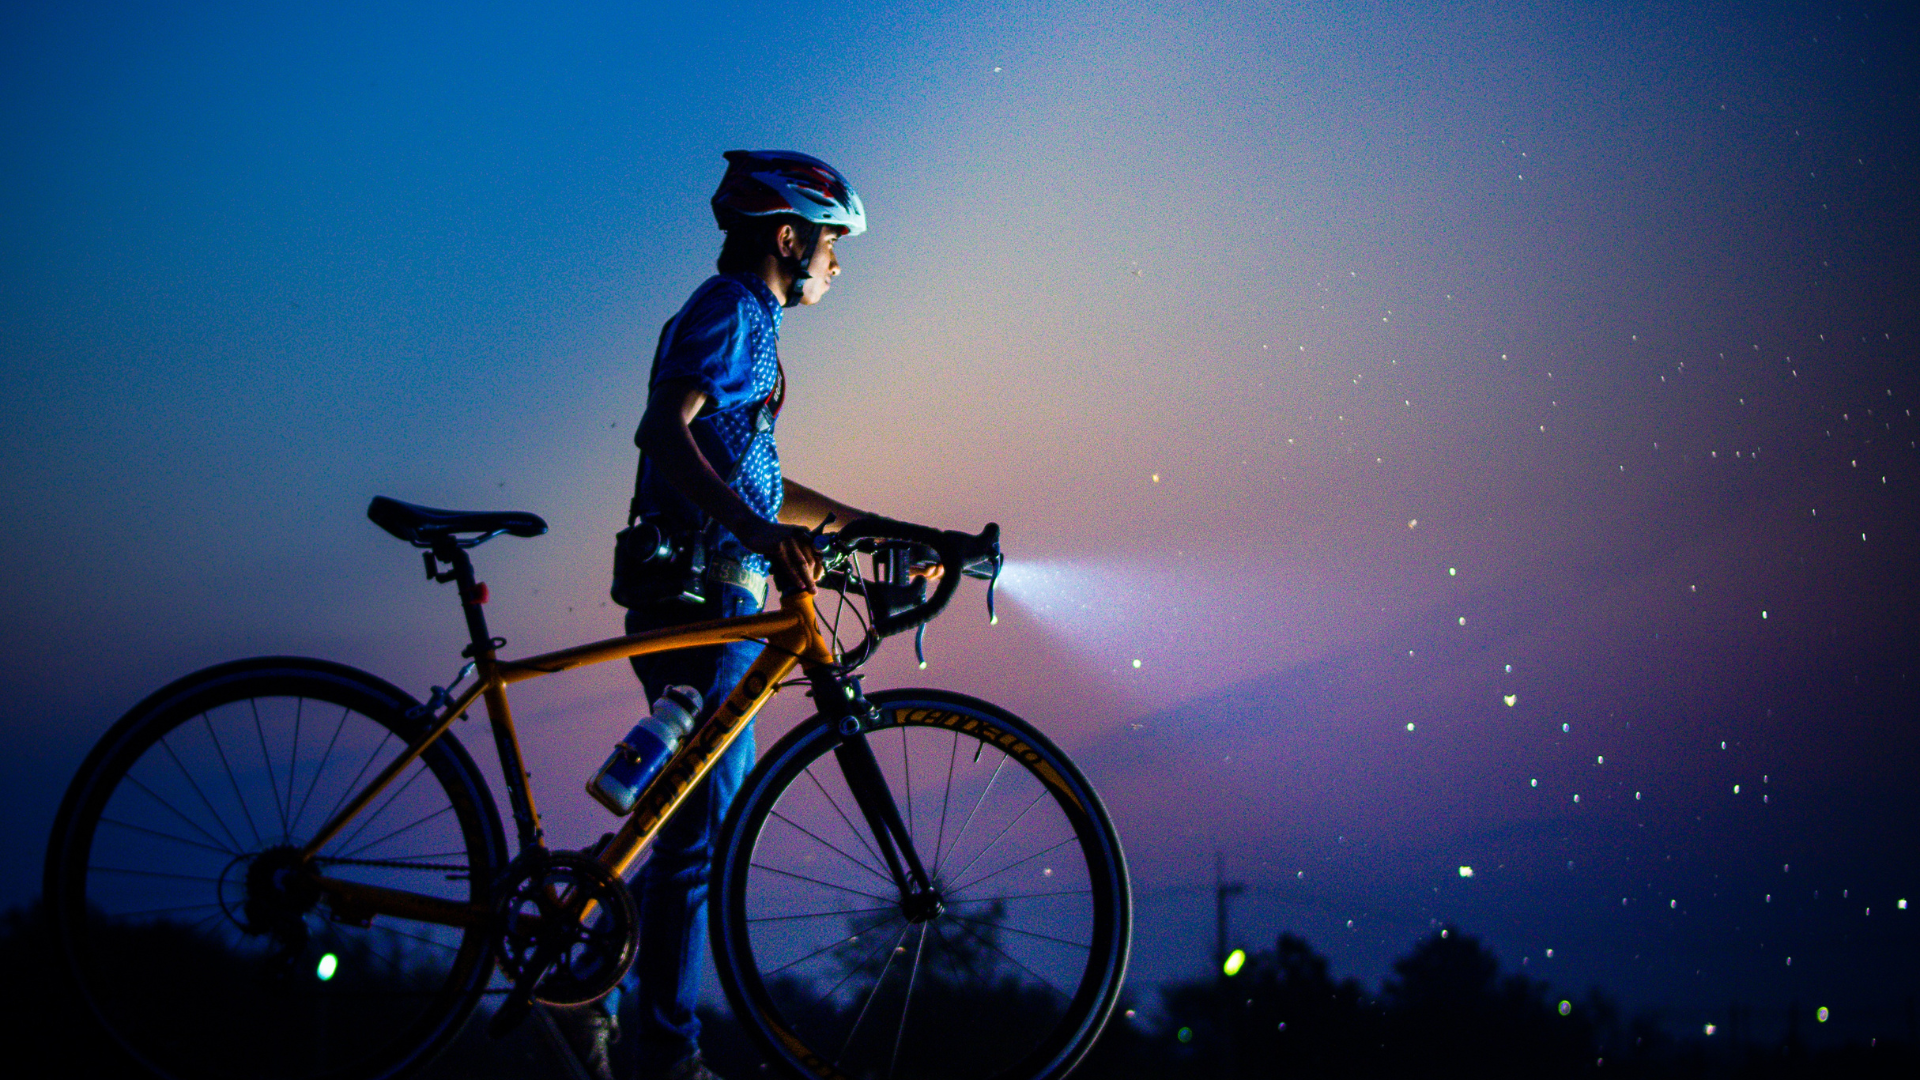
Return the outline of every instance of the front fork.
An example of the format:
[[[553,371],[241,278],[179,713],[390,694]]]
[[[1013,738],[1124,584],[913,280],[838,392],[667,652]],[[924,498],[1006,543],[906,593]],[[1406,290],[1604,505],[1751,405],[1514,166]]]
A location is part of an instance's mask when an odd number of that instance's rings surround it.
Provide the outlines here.
[[[837,723],[841,741],[833,751],[849,788],[875,840],[904,904],[912,907],[916,900],[931,896],[934,887],[866,735],[878,722],[878,710],[863,696],[858,676],[817,676],[813,679],[816,699],[824,715]]]

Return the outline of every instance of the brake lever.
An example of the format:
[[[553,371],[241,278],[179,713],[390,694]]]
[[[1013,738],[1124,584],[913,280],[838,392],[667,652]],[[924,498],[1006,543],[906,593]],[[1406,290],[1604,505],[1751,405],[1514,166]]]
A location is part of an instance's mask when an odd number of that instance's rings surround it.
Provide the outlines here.
[[[1004,565],[1004,556],[996,551],[993,560],[993,569],[988,581],[986,597],[986,603],[990,626],[997,625],[997,615],[995,609],[995,598],[998,578]]]
[[[997,616],[995,608],[995,599],[998,579],[1004,566],[1004,554],[996,549],[992,554],[963,567],[961,571],[965,576],[988,580],[986,601],[990,625],[997,625]],[[982,569],[983,562],[989,569]]]

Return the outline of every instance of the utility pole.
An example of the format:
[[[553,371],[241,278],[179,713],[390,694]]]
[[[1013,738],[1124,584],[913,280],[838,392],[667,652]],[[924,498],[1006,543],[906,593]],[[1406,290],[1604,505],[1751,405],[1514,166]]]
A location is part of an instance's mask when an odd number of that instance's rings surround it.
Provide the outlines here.
[[[1214,959],[1217,972],[1224,964],[1229,953],[1228,942],[1228,899],[1245,892],[1245,883],[1225,881],[1224,854],[1216,850],[1216,950]]]

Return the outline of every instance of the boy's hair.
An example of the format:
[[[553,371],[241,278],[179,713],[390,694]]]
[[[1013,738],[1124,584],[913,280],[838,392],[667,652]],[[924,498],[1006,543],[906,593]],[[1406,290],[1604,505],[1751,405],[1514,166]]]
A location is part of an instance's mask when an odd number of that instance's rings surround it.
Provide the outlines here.
[[[738,217],[726,232],[723,246],[716,260],[716,270],[722,274],[755,273],[766,254],[775,253],[779,227],[786,225],[794,227],[800,250],[809,250],[820,226],[798,215],[780,214],[758,217]]]

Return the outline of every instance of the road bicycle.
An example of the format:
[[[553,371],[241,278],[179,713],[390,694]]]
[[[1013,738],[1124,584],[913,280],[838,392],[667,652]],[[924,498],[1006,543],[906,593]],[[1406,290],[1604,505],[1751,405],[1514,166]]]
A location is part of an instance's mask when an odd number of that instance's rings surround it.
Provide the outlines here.
[[[331,662],[274,656],[227,663],[184,677],[138,703],[95,746],[67,791],[48,846],[44,884],[49,923],[64,970],[106,1032],[145,1069],[174,1079],[398,1077],[424,1066],[485,1002],[498,1035],[539,1004],[578,1005],[607,994],[633,961],[639,920],[623,878],[752,716],[783,686],[806,686],[818,710],[763,755],[735,800],[714,853],[711,950],[733,1013],[777,1072],[822,1080],[953,1077],[1029,1080],[1064,1076],[1085,1054],[1115,1007],[1126,967],[1132,918],[1124,853],[1100,800],[1076,767],[1032,725],[980,699],[931,689],[865,693],[856,672],[885,637],[926,627],[968,576],[987,579],[989,613],[1001,559],[996,525],[974,535],[867,517],[819,540],[826,569],[819,598],[838,596],[831,617],[809,592],[785,594],[774,611],[629,635],[518,659],[501,658],[468,551],[500,534],[531,538],[547,529],[532,513],[440,511],[381,497],[367,511],[376,524],[420,549],[429,579],[456,585],[470,640],[459,676],[422,702],[380,678]],[[548,848],[505,693],[511,684],[613,659],[748,640],[766,647],[725,700],[709,708],[616,830],[584,852]],[[514,855],[486,779],[451,730],[483,703],[514,827]],[[908,572],[917,559],[940,564],[934,585]]]

